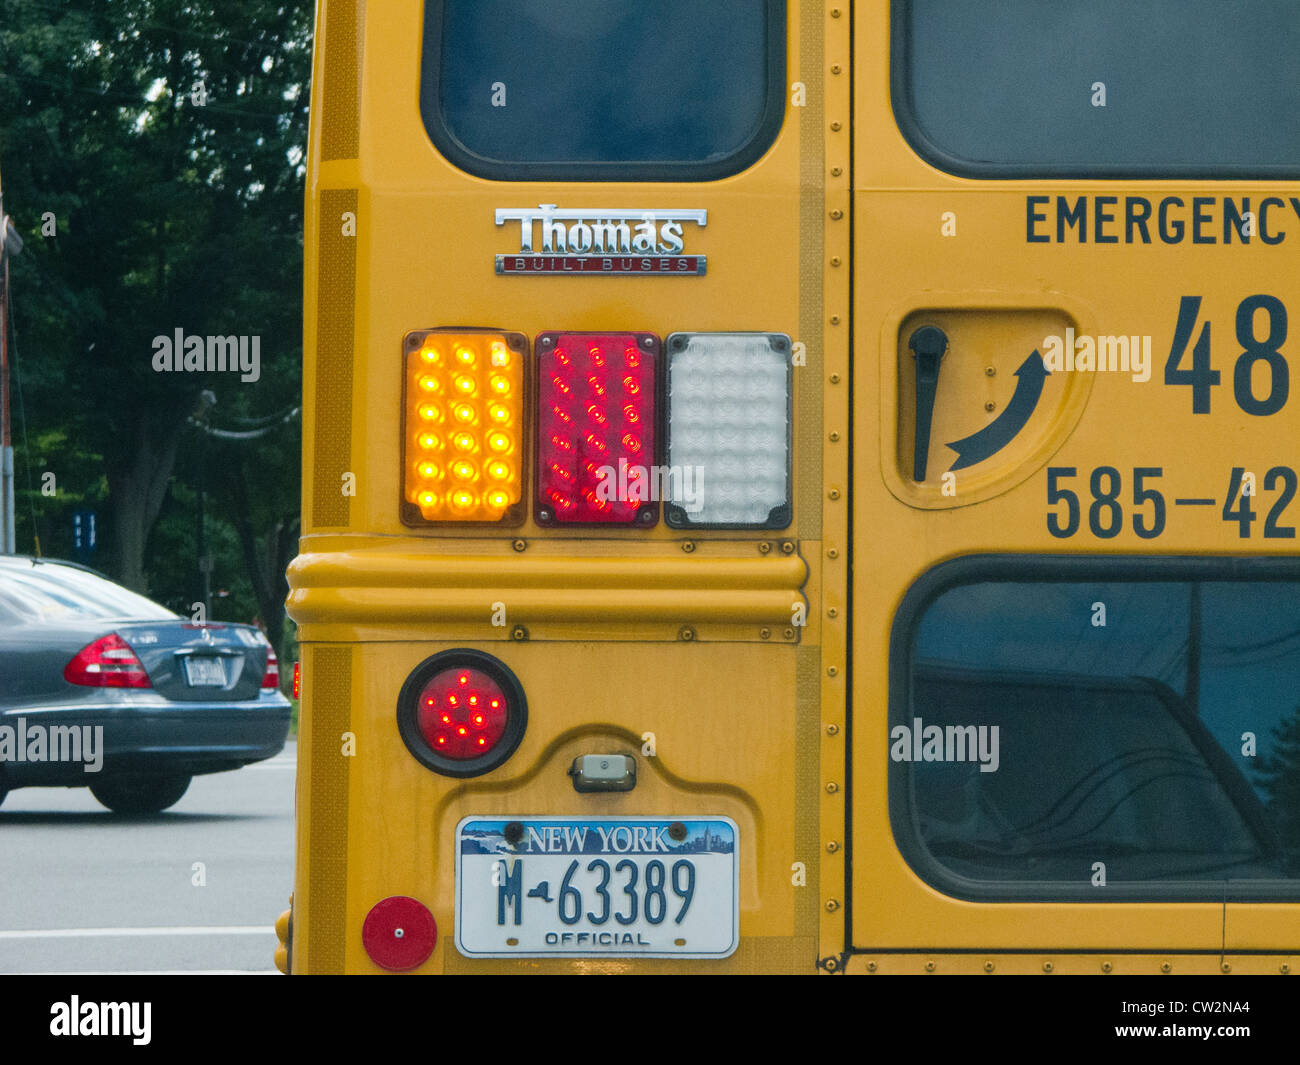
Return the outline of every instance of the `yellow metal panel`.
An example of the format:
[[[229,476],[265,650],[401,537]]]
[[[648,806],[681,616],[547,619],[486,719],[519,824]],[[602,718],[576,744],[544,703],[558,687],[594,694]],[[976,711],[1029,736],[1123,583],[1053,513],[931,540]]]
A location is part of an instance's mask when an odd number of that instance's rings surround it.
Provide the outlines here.
[[[390,543],[381,542],[366,549],[302,554],[292,563],[291,615],[306,628],[305,638],[317,638],[313,626],[374,623],[457,629],[487,639],[508,638],[516,625],[526,625],[535,638],[545,630],[537,626],[592,625],[607,626],[610,636],[635,634],[639,625],[660,622],[668,638],[678,639],[679,627],[715,623],[746,627],[751,638],[764,628],[778,640],[797,640],[794,613],[803,608],[804,561],[797,555],[771,551],[763,556],[750,545],[710,544],[710,550],[687,553],[669,547],[640,554],[581,558],[539,551],[520,553],[503,544],[491,555],[424,554],[414,557]]]
[[[848,5],[800,5],[801,34],[811,42],[821,37],[822,47],[811,44],[803,60],[806,72],[824,86],[825,107],[805,158],[818,160],[825,189],[821,197],[823,361],[819,367],[824,416],[819,427],[823,459],[820,489],[822,516],[820,541],[804,545],[817,591],[809,594],[810,610],[817,620],[821,649],[818,675],[820,694],[815,717],[810,714],[807,726],[816,729],[821,751],[819,771],[813,781],[800,780],[800,788],[812,787],[808,802],[818,805],[817,900],[819,959],[836,959],[846,947],[846,899],[847,695],[852,673],[848,651],[849,569],[852,557],[849,520],[852,492],[849,470],[852,441],[851,389],[853,370],[850,360],[851,322],[851,150],[853,123],[851,92],[853,66]],[[867,555],[858,560],[859,567],[875,566]]]
[[[1241,975],[1284,975],[1294,972],[1299,960],[1295,955],[1281,954],[1264,955],[1149,953],[1027,954],[980,953],[958,954],[929,953],[897,954],[867,952],[850,956],[843,970],[850,975],[1055,975],[1175,976],[1228,974]]]
[[[819,864],[828,837],[842,839],[842,807],[829,827],[820,806],[826,753],[843,768],[843,735],[828,735],[824,723],[845,720],[848,544],[849,20],[813,3],[788,3],[787,79],[807,94],[796,107],[788,85],[785,125],[770,150],[748,170],[722,181],[697,183],[499,182],[473,178],[439,157],[417,111],[423,6],[416,0],[386,2],[382,20],[334,0],[319,9],[307,214],[303,552],[291,571],[290,614],[300,623],[305,663],[293,966],[303,971],[377,971],[360,946],[360,927],[371,905],[392,894],[409,894],[431,907],[441,932],[425,972],[815,971],[817,956],[843,950],[842,914],[824,909]],[[534,337],[545,330],[785,332],[796,342],[793,521],[789,530],[753,531],[540,528],[529,515],[517,529],[409,528],[400,522],[402,374],[399,345],[408,332],[440,326],[490,327]],[[468,961],[454,950],[452,834],[461,816],[498,811],[532,813],[726,814],[741,826],[741,944],[722,962],[591,960]],[[494,210],[542,204],[709,210],[708,225],[690,234],[690,252],[709,256],[709,274],[690,278],[498,277],[492,260],[517,240],[517,230],[494,225]],[[460,781],[430,773],[406,751],[395,726],[397,692],[410,670],[438,649],[488,647],[518,673],[530,701],[530,728],[510,761],[482,778]],[[637,755],[642,770],[631,794],[578,795],[563,772],[577,754],[606,748]],[[350,656],[350,684],[326,696],[318,659],[325,653]],[[355,756],[338,757],[336,733],[344,726],[356,736]],[[326,854],[306,842],[342,850],[344,886]],[[341,118],[356,101],[355,148]],[[338,214],[355,211],[355,236],[344,237]],[[656,733],[657,755],[640,754],[647,730]],[[355,496],[341,492],[342,473],[352,473]],[[351,800],[343,818],[329,797]]]
[[[802,292],[820,292],[820,281],[801,283],[800,131],[806,108],[789,108],[786,128],[766,155],[743,175],[712,183],[495,182],[471,177],[440,157],[425,132],[417,106],[422,5],[410,2],[387,5],[384,18],[367,20],[364,47],[360,163],[363,186],[358,224],[358,349],[385,371],[356,375],[353,398],[368,436],[353,441],[358,488],[353,526],[382,534],[437,538],[447,531],[404,529],[391,500],[400,497],[401,465],[392,460],[396,437],[393,413],[401,410],[401,377],[389,353],[409,330],[444,325],[478,325],[517,331],[531,338],[546,330],[638,330],[664,335],[674,331],[754,330],[785,333],[800,340]],[[541,201],[569,207],[602,206],[708,209],[708,225],[690,232],[691,251],[709,256],[711,268],[704,277],[504,277],[493,274],[494,255],[518,249],[518,225],[495,225],[495,209],[534,207]],[[640,542],[679,537],[662,523],[652,530],[601,530],[601,534]],[[795,499],[803,500],[810,460],[814,484],[817,465],[796,439]],[[517,535],[586,539],[573,531],[536,528],[530,517]],[[314,169],[316,181],[335,180],[327,166]],[[705,541],[720,534],[701,530],[691,535]],[[818,365],[818,352],[810,348],[809,368]],[[465,535],[500,536],[492,529]]]
[[[357,752],[348,762],[356,831],[347,872],[346,932],[349,972],[375,969],[359,948],[361,925],[369,908],[388,895],[407,894],[429,905],[440,928],[439,945],[422,971],[513,971],[524,962],[460,960],[453,945],[455,825],[466,816],[721,815],[737,822],[740,838],[740,930],[742,939],[803,935],[799,969],[812,969],[814,940],[796,927],[796,900],[802,890],[792,884],[792,863],[802,856],[795,832],[793,779],[790,769],[796,746],[797,649],[740,644],[726,648],[722,663],[708,646],[687,644],[521,643],[496,652],[519,678],[528,699],[530,725],[517,752],[502,767],[482,777],[458,780],[433,774],[409,755],[394,725],[398,688],[412,668],[443,645],[367,642],[358,650],[356,700],[366,716],[352,722]],[[625,793],[576,793],[567,772],[576,756],[593,753],[630,754],[639,761],[636,788]],[[582,971],[590,963],[566,958],[546,965],[549,970]],[[722,967],[734,970],[754,948],[746,947]],[[763,796],[786,796],[784,802],[760,801]],[[295,922],[303,901],[295,892]]]
[[[1265,247],[1026,242],[1026,196],[1129,195],[1236,196],[1296,195],[1295,183],[966,179],[943,173],[917,156],[901,136],[890,100],[889,3],[855,4],[854,305],[854,522],[851,855],[853,947],[848,971],[927,971],[981,971],[985,956],[944,954],[944,950],[990,950],[998,971],[1099,971],[1104,956],[1117,972],[1218,971],[1220,950],[1288,950],[1295,947],[1295,904],[1149,903],[976,903],[953,898],[924,883],[900,856],[890,825],[887,803],[889,638],[898,604],[916,578],[943,560],[983,552],[1171,555],[1294,554],[1294,540],[1242,542],[1214,507],[1172,512],[1159,541],[1139,539],[1128,522],[1115,539],[1053,540],[1046,531],[1043,466],[1162,468],[1166,498],[1222,495],[1232,464],[1260,471],[1286,459],[1282,443],[1300,436],[1300,403],[1272,417],[1250,417],[1235,407],[1230,371],[1215,392],[1213,418],[1193,418],[1189,388],[1165,386],[1161,376],[1182,294],[1204,295],[1201,319],[1216,322],[1216,367],[1229,371],[1239,350],[1231,331],[1236,305],[1247,293],[1294,291],[1300,275],[1292,254]],[[1088,333],[1153,336],[1150,381],[1111,371],[1051,383],[1042,417],[1007,453],[956,473],[956,497],[942,497],[936,483],[954,456],[940,445],[995,418],[1011,395],[1004,361],[984,383],[975,370],[978,357],[1015,361],[1029,354],[1008,315],[1018,309],[1048,316],[1026,325],[1026,337],[1062,322]],[[929,316],[963,337],[941,374],[931,466],[935,484],[916,485],[905,476],[911,461],[900,440],[911,432],[904,334]],[[1232,960],[1234,971],[1277,971],[1285,958]],[[1086,952],[1140,950],[1142,957]],[[1160,950],[1198,953],[1162,957]]]

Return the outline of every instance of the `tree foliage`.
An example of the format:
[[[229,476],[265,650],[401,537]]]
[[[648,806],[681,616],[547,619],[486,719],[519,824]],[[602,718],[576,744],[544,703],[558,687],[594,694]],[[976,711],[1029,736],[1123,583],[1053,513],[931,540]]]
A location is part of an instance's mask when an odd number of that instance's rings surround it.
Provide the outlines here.
[[[5,204],[26,244],[11,266],[11,288],[27,435],[14,434],[20,485],[31,468],[32,488],[20,506],[20,550],[31,550],[37,534],[54,554],[70,539],[70,502],[101,506],[97,564],[130,585],[172,602],[191,602],[198,588],[198,559],[162,558],[151,538],[161,520],[180,526],[192,521],[201,486],[215,545],[213,583],[238,587],[243,621],[257,611],[277,636],[282,619],[283,563],[291,556],[299,502],[299,422],[292,420],[251,441],[212,440],[191,422],[204,389],[217,397],[207,422],[236,429],[298,405],[300,392],[303,166],[311,39],[311,4],[268,0],[0,0],[0,164]],[[237,373],[159,373],[153,368],[154,338],[178,330],[187,335],[260,336],[260,378],[246,384]],[[53,497],[40,492],[43,473],[54,472],[59,490]],[[166,539],[172,549],[194,549],[172,530]]]

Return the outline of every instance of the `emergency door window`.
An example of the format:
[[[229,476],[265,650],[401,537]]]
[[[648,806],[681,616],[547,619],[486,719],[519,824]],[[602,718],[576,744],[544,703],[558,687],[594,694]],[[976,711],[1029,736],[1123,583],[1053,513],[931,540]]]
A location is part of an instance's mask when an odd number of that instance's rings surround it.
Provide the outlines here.
[[[426,4],[420,104],[427,131],[442,154],[471,173],[496,179],[635,177],[699,181],[735,173],[756,161],[774,140],[785,111],[785,0],[564,0],[431,0]]]
[[[1300,580],[1020,580],[1008,578],[956,584],[914,612],[896,638],[889,744],[892,816],[896,838],[915,869],[940,890],[963,897],[1118,899],[1184,897],[1300,898]]]
[[[973,176],[1299,176],[1300,165],[1300,5],[1291,0],[1259,0],[1230,4],[1217,0],[967,0],[893,0],[893,106],[901,128],[921,155],[944,169]]]

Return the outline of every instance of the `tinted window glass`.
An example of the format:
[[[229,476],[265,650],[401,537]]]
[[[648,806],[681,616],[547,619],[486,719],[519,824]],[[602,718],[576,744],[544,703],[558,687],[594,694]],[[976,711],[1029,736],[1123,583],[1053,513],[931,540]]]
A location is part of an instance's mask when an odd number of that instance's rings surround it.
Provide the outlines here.
[[[970,174],[1237,176],[1300,175],[1300,13],[1294,0],[1053,0],[1007,0],[955,3],[950,0],[894,0],[894,107],[902,126],[920,153],[944,168]]]
[[[432,138],[445,155],[472,172],[492,177],[559,176],[596,177],[611,169],[625,174],[661,172],[664,177],[703,177],[734,172],[753,161],[773,141],[784,106],[784,3],[774,0],[568,0],[432,0],[427,4],[422,82],[422,113]]]
[[[33,621],[53,622],[63,618],[152,619],[173,618],[177,616],[154,602],[96,575],[72,567],[46,564],[16,567],[6,566],[0,569],[0,595],[10,611]]]
[[[905,696],[891,708],[890,756],[896,833],[921,845],[914,852],[940,885],[957,894],[1032,893],[1053,897],[1094,890],[1100,873],[1110,894],[1157,894],[1174,882],[1229,882],[1248,892],[1267,880],[1267,891],[1300,891],[1300,581],[1023,582],[1006,580],[958,585],[937,595],[912,626]],[[1223,897],[1218,885],[1202,895]]]

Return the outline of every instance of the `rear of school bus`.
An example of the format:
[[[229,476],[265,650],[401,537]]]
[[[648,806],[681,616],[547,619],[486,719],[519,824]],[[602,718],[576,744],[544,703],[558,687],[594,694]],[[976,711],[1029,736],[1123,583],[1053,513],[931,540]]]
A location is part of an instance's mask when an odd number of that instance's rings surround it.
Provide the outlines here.
[[[307,225],[304,535],[289,601],[303,644],[297,863],[291,940],[293,972],[1285,972],[1297,945],[1300,568],[1295,561],[1297,403],[1289,400],[1287,309],[1300,233],[1288,8],[1259,3],[1225,23],[1212,5],[859,3],[575,4],[362,4],[325,0],[318,15]],[[635,485],[648,460],[665,469],[650,500]]]
[[[1300,945],[1300,570],[1296,550],[1299,400],[1289,311],[1300,297],[1300,81],[1293,41],[1299,16],[1293,3],[1144,2],[974,3],[901,0],[854,5],[852,639],[851,715],[841,763],[823,756],[825,782],[841,782],[840,806],[822,805],[821,830],[847,823],[842,867],[822,857],[821,886],[844,883],[846,972],[1287,973]]]
[[[819,766],[825,721],[843,722],[847,609],[849,12],[778,0],[638,2],[321,2],[318,8],[306,222],[305,529],[289,602],[302,639],[297,848],[291,936],[292,972],[815,972],[824,933],[841,950],[842,865],[820,884],[818,856],[843,831],[820,832],[827,795]]]

